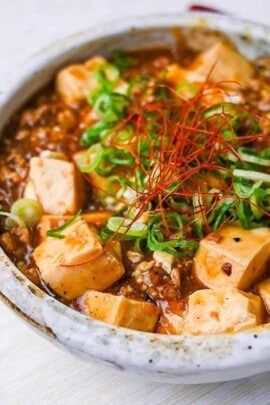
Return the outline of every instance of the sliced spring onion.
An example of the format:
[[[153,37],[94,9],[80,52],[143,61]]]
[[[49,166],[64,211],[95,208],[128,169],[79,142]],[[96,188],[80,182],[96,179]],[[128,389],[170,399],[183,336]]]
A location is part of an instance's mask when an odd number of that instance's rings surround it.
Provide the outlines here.
[[[22,198],[13,203],[10,213],[2,211],[0,213],[1,216],[7,217],[5,224],[6,228],[10,229],[16,226],[23,227],[30,227],[34,226],[39,222],[42,215],[43,211],[42,207],[38,201],[30,199]]]
[[[43,213],[43,209],[39,202],[32,199],[22,198],[14,202],[11,208],[11,214],[20,218],[24,222],[25,226],[30,227],[35,226],[39,222],[41,217]]]
[[[80,144],[84,146],[90,146],[94,144],[99,142],[101,140],[114,128],[115,124],[101,121],[86,130],[82,135],[80,140]]]
[[[126,201],[131,203],[135,200],[137,196],[137,191],[132,188],[128,186],[126,186],[123,191],[122,196]]]
[[[87,151],[82,154],[76,159],[76,163],[80,171],[84,173],[88,173],[96,169],[100,164],[102,160],[103,154],[103,149],[102,145],[98,143],[90,147]]]
[[[120,189],[122,194],[126,187],[126,184],[124,179],[118,175],[112,175],[107,178],[107,191],[110,196],[116,196],[116,193],[117,195]]]
[[[123,118],[125,110],[130,103],[130,99],[126,96],[122,94],[114,92],[107,92],[103,91],[96,99],[93,104],[93,108],[94,112],[98,115],[101,120],[107,122],[114,122],[122,118]]]
[[[245,182],[238,180],[233,183],[233,188],[237,196],[238,196],[241,198],[250,198],[255,191],[255,190],[260,188],[262,184],[262,181],[258,181],[251,185],[249,182],[245,181]]]
[[[124,149],[120,149],[112,147],[102,147],[102,153],[100,157],[97,161],[94,168],[100,176],[106,176],[110,174],[115,168],[120,167],[132,167],[134,163],[134,159],[132,155],[128,150]]]
[[[150,250],[155,251],[159,250],[164,251],[173,255],[179,256],[192,254],[197,247],[198,247],[198,243],[190,240],[183,240],[185,239],[177,240],[173,240],[165,241],[160,240],[161,238],[160,229],[154,226],[148,233],[147,241],[147,245]],[[176,248],[180,250],[176,250]]]
[[[176,213],[168,213],[164,213],[164,215],[158,214],[154,215],[149,224],[149,229],[147,237],[147,245],[150,250],[155,251],[160,250],[175,255],[180,255],[181,253],[175,249],[183,247],[183,243],[182,234],[183,223],[182,219],[180,215]],[[164,238],[164,230],[165,226],[171,230],[174,233],[175,237],[174,239],[166,240]],[[165,225],[163,221],[166,221]],[[187,245],[184,246],[187,247]]]
[[[145,224],[138,221],[133,222],[132,220],[123,218],[121,217],[110,217],[107,223],[107,227],[110,231],[134,237],[142,237],[147,235],[147,227]]]
[[[224,221],[225,221],[228,216],[232,216],[235,210],[235,208],[236,202],[234,198],[224,198],[226,199],[220,201],[211,211],[207,218],[208,224],[210,225],[213,230],[217,230]]]
[[[125,166],[129,167],[133,166],[134,162],[134,158],[131,153],[127,150],[123,149],[111,148],[111,149],[108,154],[108,158],[110,162],[114,164],[116,166]]]
[[[61,233],[77,220],[81,214],[81,210],[79,210],[79,211],[62,225],[58,227],[47,231],[46,234],[47,236],[56,238],[61,239],[65,238],[65,235]]]
[[[265,173],[254,171],[248,170],[234,169],[232,174],[233,174],[234,177],[238,177],[244,179],[257,182],[258,181],[266,182],[270,182],[270,175]]]
[[[99,234],[102,239],[102,240],[106,241],[108,240],[112,237],[113,233],[112,232],[108,230],[107,226],[103,227],[100,231]],[[113,237],[113,241],[114,240],[118,238]]]
[[[224,103],[220,103],[212,106],[203,112],[202,117],[205,119],[215,119],[221,118],[220,115],[222,114],[228,116],[228,125],[226,125],[222,132],[224,139],[230,139],[234,135],[234,131],[237,133],[241,128],[241,126],[246,125],[247,121],[249,128],[249,132],[253,133],[257,133],[259,130],[259,124],[257,119],[248,111],[239,110],[236,104],[226,102]],[[221,120],[220,124],[224,125]]]
[[[104,63],[104,65],[101,65],[99,69],[103,71],[106,77],[109,81],[114,83],[115,82],[119,79],[120,75],[120,72],[118,68],[114,64],[108,63]]]
[[[141,159],[147,157],[150,150],[150,146],[148,141],[143,139],[144,140],[141,140],[138,144],[138,149],[139,155]]]
[[[182,199],[175,197],[170,197],[169,199],[169,203],[172,208],[180,212],[185,212],[190,210],[190,206],[187,202]]]
[[[128,125],[127,126],[116,134],[114,140],[115,138],[115,142],[122,143],[128,141],[134,136],[134,132],[132,126]]]
[[[194,215],[195,219],[194,224],[194,229],[198,237],[202,238],[204,234],[203,232],[204,222],[204,217],[202,213],[202,211],[204,208],[204,206],[201,194],[197,193],[194,194],[193,199]]]
[[[264,216],[265,212],[269,212],[270,210],[270,189],[266,189],[261,187],[257,187],[251,195],[250,198],[250,207],[251,211],[254,216],[255,220],[259,220]]]
[[[118,69],[120,72],[121,73],[123,72],[134,63],[134,59],[133,58],[125,54],[120,50],[117,49],[112,52],[112,59],[114,64]]]
[[[107,160],[105,153],[102,157],[101,161],[100,161],[98,166],[96,167],[96,171],[99,175],[103,176],[107,176],[110,175],[115,167],[116,166]]]
[[[235,136],[235,135],[234,131],[233,131],[229,129],[226,129],[222,131],[222,138],[225,140],[232,140]]]
[[[94,104],[100,96],[104,93],[104,89],[101,87],[94,87],[89,93],[86,98],[87,103],[91,106],[95,105]]]
[[[140,213],[140,210],[137,208],[131,206],[131,208],[129,208],[127,214],[128,218],[132,219],[133,220],[138,217],[139,217],[140,222],[143,223],[147,224],[149,221],[149,212],[147,211],[142,212],[144,213]]]
[[[194,83],[188,82],[183,82],[177,86],[176,90],[178,93],[182,93],[187,91],[193,96],[194,96],[198,93],[198,89],[195,85]]]
[[[148,88],[149,84],[150,81],[152,80],[151,77],[146,74],[139,74],[132,79],[130,80],[128,88],[128,95],[132,95],[134,90],[135,89],[139,88],[142,94],[145,94]]]
[[[145,237],[138,237],[140,238],[136,238],[135,243],[135,248],[136,252],[137,252],[141,254],[143,254],[143,253],[147,247],[147,241]]]
[[[107,62],[104,63],[99,65],[95,71],[93,73],[93,77],[97,84],[98,85],[103,89],[110,90],[112,90],[114,85],[115,85],[115,82],[119,79],[120,73],[116,66]]]
[[[266,148],[260,152],[260,156],[261,158],[270,159],[270,148],[268,147]]]
[[[136,188],[134,189],[142,192],[145,186],[146,175],[144,171],[139,168],[136,168],[135,171],[135,181],[133,182],[128,183],[132,186],[130,187]]]
[[[243,200],[240,200],[237,210],[237,215],[241,225],[244,229],[249,229],[252,227],[251,224],[251,219],[249,203]]]
[[[235,107],[232,103],[224,102],[226,103],[221,103],[215,104],[215,105],[210,107],[203,112],[203,118],[210,118],[217,115],[222,114],[228,114],[233,117],[236,115],[236,111]]]
[[[231,152],[227,152],[229,153],[224,154],[224,159],[225,157],[232,162],[237,163],[235,162],[239,161],[238,157],[232,153]]]
[[[2,211],[0,211],[0,216],[4,216],[8,218],[7,219],[5,222],[5,226],[9,229],[10,229],[17,226],[21,227],[25,227],[26,225],[24,221],[17,215],[8,212]]]
[[[167,98],[167,89],[166,87],[162,85],[162,82],[161,85],[158,86],[155,91],[155,96],[156,100],[166,100]]]
[[[270,166],[270,159],[267,159],[260,157],[257,155],[253,153],[249,153],[253,151],[247,148],[240,147],[237,151],[242,159],[243,160],[246,162],[258,165],[265,166]]]

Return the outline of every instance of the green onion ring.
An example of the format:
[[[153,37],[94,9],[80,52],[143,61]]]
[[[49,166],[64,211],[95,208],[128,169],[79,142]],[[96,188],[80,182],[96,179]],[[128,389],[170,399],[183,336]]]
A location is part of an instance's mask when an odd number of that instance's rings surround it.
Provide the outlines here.
[[[269,182],[270,184],[270,175],[265,173],[261,173],[261,172],[247,170],[235,169],[232,173],[234,177],[237,177],[242,178],[247,180],[256,181]]]
[[[107,227],[110,231],[134,237],[141,237],[146,236],[147,232],[147,227],[144,223],[136,221],[134,223],[132,220],[121,218],[123,217],[110,217],[107,223]]]

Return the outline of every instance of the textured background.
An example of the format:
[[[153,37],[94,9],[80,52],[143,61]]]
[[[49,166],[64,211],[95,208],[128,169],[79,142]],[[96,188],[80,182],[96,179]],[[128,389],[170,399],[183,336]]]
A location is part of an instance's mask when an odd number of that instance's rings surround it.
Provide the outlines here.
[[[153,383],[143,379],[109,369],[87,364],[58,349],[35,333],[19,320],[0,302],[0,405],[13,404],[25,405],[54,404],[114,404],[178,404],[184,405],[197,404],[201,405],[230,404],[270,404],[270,373],[243,380],[217,384],[181,386]],[[6,78],[16,63],[19,67],[21,61],[40,49],[69,34],[86,29],[96,24],[125,16],[159,12],[178,12],[185,9],[192,2],[184,0],[154,0],[137,0],[131,2],[127,0],[77,0],[73,2],[66,0],[0,0],[0,92],[5,86]],[[270,2],[266,0],[227,0],[221,6],[223,10],[250,20],[269,23]],[[221,3],[214,0],[205,2],[199,1],[195,2],[216,6]]]

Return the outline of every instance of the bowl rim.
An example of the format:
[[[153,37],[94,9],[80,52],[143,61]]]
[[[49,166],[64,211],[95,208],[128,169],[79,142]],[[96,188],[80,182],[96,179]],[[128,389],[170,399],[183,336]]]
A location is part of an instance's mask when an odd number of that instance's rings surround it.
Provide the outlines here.
[[[54,59],[58,57],[60,53],[64,54],[80,45],[81,46],[99,38],[105,38],[113,35],[122,34],[127,31],[137,30],[149,28],[180,26],[199,26],[221,30],[225,32],[243,34],[251,38],[254,36],[264,42],[270,43],[270,25],[259,23],[229,15],[210,13],[212,12],[183,12],[172,14],[173,13],[151,14],[126,18],[114,19],[104,25],[99,23],[89,29],[76,32],[63,38],[51,43],[22,60],[20,65],[12,67],[6,74],[6,85],[0,92],[0,120],[3,119],[2,109],[12,95],[16,93],[18,88],[18,76],[20,82],[26,81],[31,74],[35,75],[35,71],[44,69],[48,63],[52,63]]]
[[[214,374],[227,370],[227,376],[231,374],[231,369],[242,372],[247,367],[254,367],[245,372],[246,376],[270,370],[270,342],[270,330],[263,326],[233,334],[206,335],[194,336],[166,335],[142,332],[119,327],[95,320],[75,311],[49,295],[29,281],[0,249],[0,291],[7,302],[27,317],[29,321],[48,335],[55,337],[57,341],[83,357],[90,356],[115,365],[120,368],[127,368],[139,371],[144,370],[169,376],[176,375],[185,381],[185,376],[192,377],[195,382],[204,382],[201,375],[207,371],[210,376],[210,381],[220,381]],[[14,104],[14,98],[18,92],[31,77],[51,63],[61,54],[66,54],[71,50],[95,40],[121,34],[133,29],[137,30],[161,27],[205,24],[209,27],[236,33],[248,30],[257,38],[263,40],[270,44],[270,27],[265,25],[226,16],[209,13],[181,13],[177,14],[159,14],[113,21],[70,36],[57,42],[30,56],[23,64],[13,71],[7,80],[7,87],[0,96],[0,121],[11,115],[21,103]]]

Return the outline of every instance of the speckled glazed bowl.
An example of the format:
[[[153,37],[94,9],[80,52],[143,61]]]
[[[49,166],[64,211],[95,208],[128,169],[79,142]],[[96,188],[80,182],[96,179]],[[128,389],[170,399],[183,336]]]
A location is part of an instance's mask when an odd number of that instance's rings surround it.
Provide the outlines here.
[[[0,295],[9,306],[45,336],[87,361],[96,361],[124,370],[133,371],[157,381],[180,383],[203,383],[235,379],[270,370],[270,327],[265,326],[254,330],[231,334],[192,337],[160,335],[140,332],[114,326],[88,318],[57,301],[27,280],[0,249]],[[248,57],[270,54],[270,28],[245,22],[222,16],[192,14],[194,15],[172,15],[145,17],[117,22],[81,33],[56,44],[31,58],[14,74],[7,86],[7,90],[0,95],[0,129],[4,126],[12,113],[34,93],[45,85],[53,76],[57,69],[66,64],[101,52],[105,54],[116,48],[131,49],[173,44],[174,38],[171,28],[175,26],[198,25],[213,27],[225,31]]]

